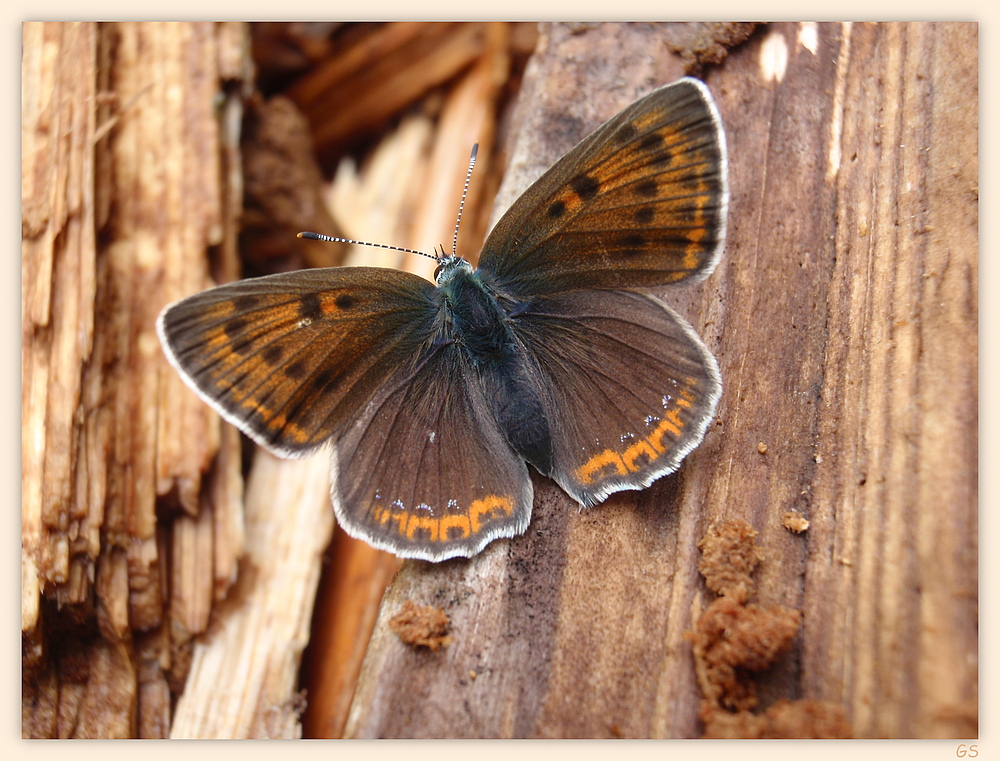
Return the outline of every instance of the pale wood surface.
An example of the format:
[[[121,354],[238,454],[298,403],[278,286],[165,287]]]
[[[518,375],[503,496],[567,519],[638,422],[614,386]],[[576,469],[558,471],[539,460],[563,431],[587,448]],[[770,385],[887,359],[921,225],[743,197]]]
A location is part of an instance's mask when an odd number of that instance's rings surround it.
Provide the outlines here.
[[[52,22],[23,25],[22,192],[23,351],[22,588],[22,731],[25,736],[164,736],[172,718],[168,683],[183,685],[193,637],[206,628],[211,610],[232,582],[243,547],[239,441],[184,386],[161,354],[153,323],[166,303],[210,285],[207,250],[216,249],[222,278],[236,275],[235,234],[240,198],[234,176],[240,97],[219,97],[223,82],[237,83],[246,76],[247,30],[239,24],[68,24]]]
[[[301,654],[308,641],[313,604],[323,553],[332,535],[333,515],[329,505],[328,458],[322,456],[290,461],[279,460],[266,453],[257,452],[247,485],[246,514],[246,551],[236,583],[218,609],[214,622],[194,646],[191,669],[175,711],[170,733],[171,738],[296,738],[301,736],[298,677]]]
[[[729,244],[717,272],[701,286],[665,293],[690,319],[720,360],[725,385],[717,423],[678,473],[639,493],[618,495],[583,513],[550,481],[536,478],[535,515],[526,536],[492,545],[472,561],[407,562],[387,593],[361,675],[346,732],[356,737],[696,737],[698,693],[689,646],[682,637],[705,602],[695,544],[714,520],[739,517],[757,528],[764,558],[757,575],[759,600],[803,610],[803,627],[795,646],[759,684],[762,706],[780,697],[824,699],[842,705],[857,737],[966,737],[978,734],[977,547],[977,199],[977,27],[973,24],[778,24],[766,28],[706,75],[725,122],[730,145],[732,198]],[[656,27],[593,25],[585,28],[548,27],[522,89],[518,136],[498,211],[577,139],[646,90],[680,75],[679,63],[664,53]],[[406,599],[443,608],[452,619],[452,646],[433,653],[404,647],[385,625]],[[794,536],[780,522],[791,507],[811,520],[809,532]]]

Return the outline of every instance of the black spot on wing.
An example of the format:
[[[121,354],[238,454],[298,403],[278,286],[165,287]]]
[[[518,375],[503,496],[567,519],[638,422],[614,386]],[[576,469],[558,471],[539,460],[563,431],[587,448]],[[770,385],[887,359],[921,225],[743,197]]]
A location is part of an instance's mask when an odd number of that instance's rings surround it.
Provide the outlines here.
[[[647,239],[642,235],[638,233],[628,233],[622,239],[622,247],[620,252],[623,257],[629,258],[637,256],[644,252],[647,246]]]
[[[249,294],[242,294],[234,297],[232,301],[235,308],[239,311],[246,311],[251,310],[260,305],[261,299],[257,296]]]
[[[659,191],[655,179],[646,179],[636,184],[636,192],[643,197],[652,198],[657,197]]]
[[[242,336],[249,322],[244,318],[240,317],[236,317],[229,320],[224,324],[223,329],[227,337],[231,340],[235,340]]]
[[[299,360],[288,365],[284,370],[285,375],[291,379],[296,380],[300,380],[306,375],[308,368],[306,364],[303,361]]]
[[[669,165],[673,163],[674,159],[673,153],[669,150],[664,148],[664,149],[657,152],[651,159],[651,163],[655,165]]]
[[[659,134],[654,132],[646,135],[639,141],[639,148],[645,151],[651,151],[660,149],[664,141],[663,137]]]
[[[570,180],[570,186],[575,193],[584,201],[588,201],[594,198],[600,190],[600,182],[595,178],[589,175],[579,175]]]
[[[654,208],[650,206],[644,206],[639,208],[634,212],[633,217],[635,222],[641,225],[649,225],[653,220],[655,216]]]
[[[301,297],[299,304],[299,314],[303,319],[316,320],[323,316],[322,305],[319,295],[315,293],[308,293]]]
[[[319,372],[313,379],[312,384],[315,389],[320,392],[327,392],[336,388],[340,380],[338,375],[331,369],[327,368]]]
[[[632,141],[637,134],[637,128],[630,122],[629,122],[622,125],[617,131],[615,135],[615,139],[619,145],[623,145]]]
[[[266,364],[273,366],[277,365],[280,362],[284,355],[284,349],[279,345],[275,344],[271,344],[262,351],[261,355]]]

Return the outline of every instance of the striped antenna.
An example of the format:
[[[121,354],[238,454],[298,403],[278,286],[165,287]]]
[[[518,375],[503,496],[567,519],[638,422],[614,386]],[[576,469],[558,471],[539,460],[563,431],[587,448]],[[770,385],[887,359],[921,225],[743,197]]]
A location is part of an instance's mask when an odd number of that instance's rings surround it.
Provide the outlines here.
[[[445,257],[443,243],[439,254],[436,247],[433,255],[420,251],[398,246],[360,241],[306,231],[297,233],[298,238],[329,242],[340,242],[381,248],[419,255],[434,259],[439,262]],[[457,255],[457,241],[458,231],[469,187],[471,176],[478,152],[478,142],[472,148],[470,160],[461,200],[453,238],[453,254]]]
[[[475,164],[478,151],[478,143],[475,143],[472,149],[470,160],[461,200],[453,238],[453,249],[452,253],[457,256],[457,243],[458,231],[468,191],[472,172]]]
[[[297,234],[298,238],[329,242],[343,242],[345,243],[376,247],[424,256],[439,261],[441,257],[420,251],[398,246],[360,241],[333,236],[330,236],[313,232],[305,231]]]

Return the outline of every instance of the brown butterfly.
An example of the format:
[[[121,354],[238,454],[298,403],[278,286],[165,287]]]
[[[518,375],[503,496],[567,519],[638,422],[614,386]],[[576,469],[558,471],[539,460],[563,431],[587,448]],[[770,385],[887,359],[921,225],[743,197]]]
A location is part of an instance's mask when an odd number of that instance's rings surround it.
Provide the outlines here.
[[[716,106],[703,83],[686,77],[638,100],[583,140],[534,183],[501,218],[484,244],[477,270],[457,255],[439,255],[435,284],[403,271],[363,267],[310,270],[253,279],[216,287],[167,307],[157,322],[166,355],[192,388],[227,419],[264,447],[287,458],[307,455],[328,442],[332,447],[331,497],[337,518],[348,533],[402,556],[433,560],[474,555],[493,539],[521,534],[529,524],[533,494],[526,464],[551,477],[581,505],[592,506],[618,490],[640,489],[673,470],[702,439],[722,391],[717,363],[692,328],[660,299],[641,290],[710,274],[724,245],[728,198],[725,138]]]

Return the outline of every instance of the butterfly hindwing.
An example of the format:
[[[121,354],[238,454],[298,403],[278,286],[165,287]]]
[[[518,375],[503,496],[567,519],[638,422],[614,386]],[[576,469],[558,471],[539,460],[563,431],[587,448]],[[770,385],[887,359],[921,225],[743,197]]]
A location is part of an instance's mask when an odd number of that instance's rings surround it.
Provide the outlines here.
[[[612,288],[653,286],[706,275],[713,267],[724,244],[728,196],[725,140],[717,110],[705,85],[688,77],[661,88],[632,104],[572,149],[515,201],[490,233],[478,262],[481,274],[507,292],[522,297],[577,288]]]
[[[436,310],[433,285],[413,274],[386,269],[356,267],[310,270],[239,281],[196,294],[165,309],[157,324],[168,357],[191,387],[226,418],[260,444],[282,456],[299,456],[316,449],[352,419],[386,379],[403,364],[414,361],[432,332]]]
[[[453,556],[472,556],[494,538],[516,536],[528,527],[532,504],[532,489],[525,462],[512,451],[490,411],[473,368],[458,343],[445,343],[435,348],[419,365],[386,381],[358,418],[336,442],[331,483],[333,503],[339,521],[349,534],[402,556],[439,561]]]
[[[676,469],[685,455],[700,442],[714,413],[721,389],[721,379],[714,358],[686,322],[655,296],[629,291],[604,291],[595,289],[561,293],[533,299],[530,308],[515,320],[516,332],[539,372],[554,454],[553,479],[582,505],[593,505],[618,490],[643,488],[656,479]]]

